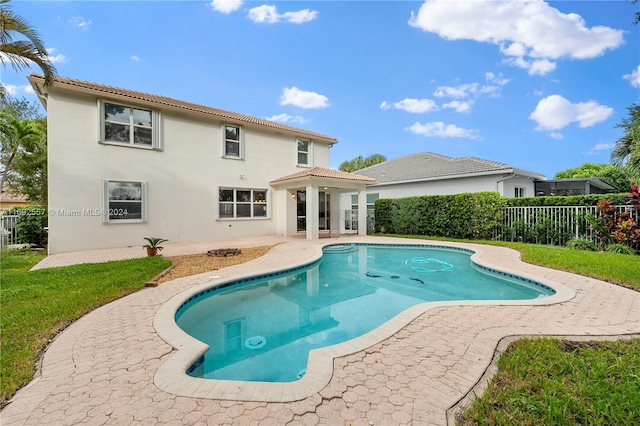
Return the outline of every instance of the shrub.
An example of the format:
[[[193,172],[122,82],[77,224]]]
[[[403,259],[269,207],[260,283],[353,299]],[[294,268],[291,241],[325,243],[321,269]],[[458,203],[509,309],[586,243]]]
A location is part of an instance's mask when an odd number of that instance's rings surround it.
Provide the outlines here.
[[[41,206],[20,206],[15,207],[4,213],[4,215],[18,215],[16,226],[17,238],[17,243],[22,244],[31,244],[40,247],[46,246],[47,242],[47,233],[45,229],[47,225],[47,210]]]
[[[624,205],[627,201],[627,195],[623,193],[620,194],[594,194],[586,195],[564,196],[551,196],[533,197],[511,198],[508,199],[508,206],[513,207],[532,206],[530,207],[541,206],[595,206],[599,202],[605,199],[609,199],[613,205]]]
[[[625,254],[634,255],[635,251],[629,247],[623,244],[618,243],[614,243],[608,245],[605,251],[608,252],[612,253]]]
[[[593,251],[597,251],[597,247],[595,243],[591,240],[586,238],[574,238],[576,239],[571,239],[567,241],[566,246],[570,248],[582,250]]]

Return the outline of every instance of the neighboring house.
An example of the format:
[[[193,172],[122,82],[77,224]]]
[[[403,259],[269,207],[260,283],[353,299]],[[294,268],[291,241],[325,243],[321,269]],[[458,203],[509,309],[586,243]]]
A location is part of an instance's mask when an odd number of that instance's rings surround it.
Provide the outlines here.
[[[539,181],[535,181],[535,196],[559,196],[578,195],[601,194],[615,192],[615,188],[598,178],[575,178],[571,179],[547,180]]]
[[[372,178],[329,169],[329,148],[338,141],[329,136],[244,115],[158,96],[57,76],[50,86],[44,87],[44,76],[33,74],[28,78],[48,113],[49,253],[127,246],[142,246],[144,237],[162,237],[174,242],[203,241],[262,235],[304,235],[313,240],[324,233],[334,235],[339,233],[339,196],[342,191],[357,192],[363,216],[366,210],[366,186],[376,181]]]
[[[29,205],[29,203],[25,196],[21,194],[17,194],[9,190],[5,186],[0,194],[0,213],[9,210],[14,207],[21,206],[25,206]]]
[[[524,170],[505,164],[473,157],[453,158],[428,152],[400,157],[353,172],[360,175],[376,179],[376,184],[367,187],[367,204],[369,209],[373,208],[373,204],[377,198],[395,198],[426,195],[443,195],[469,192],[496,191],[506,197],[519,197],[534,196],[534,181],[546,179],[544,175],[534,172]],[[341,201],[344,209],[357,210],[357,197],[353,194],[343,194]],[[348,211],[343,230],[348,233],[351,228]]]

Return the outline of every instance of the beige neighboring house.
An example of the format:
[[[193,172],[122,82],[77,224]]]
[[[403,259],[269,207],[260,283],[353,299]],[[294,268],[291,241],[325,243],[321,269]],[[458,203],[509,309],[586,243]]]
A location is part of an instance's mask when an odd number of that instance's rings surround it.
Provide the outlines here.
[[[29,203],[24,195],[18,194],[12,192],[4,187],[0,194],[0,213],[7,211],[14,207],[19,206],[24,206],[29,205]]]
[[[43,75],[33,74],[27,78],[47,111],[48,127],[48,165],[49,253],[128,246],[142,246],[144,237],[162,237],[174,242],[191,242],[265,235],[304,235],[310,239],[339,234],[339,196],[344,190],[356,194],[364,219],[366,210],[366,187],[376,182],[374,178],[331,170],[329,166],[329,148],[339,141],[330,136],[245,115],[150,94],[58,76],[45,88]]]

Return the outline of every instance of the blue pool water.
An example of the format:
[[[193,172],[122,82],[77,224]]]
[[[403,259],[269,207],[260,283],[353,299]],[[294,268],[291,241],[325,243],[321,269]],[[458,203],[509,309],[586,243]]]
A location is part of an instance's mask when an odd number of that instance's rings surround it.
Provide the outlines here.
[[[276,382],[295,381],[304,375],[309,350],[347,341],[374,329],[411,306],[430,301],[469,300],[521,300],[548,296],[554,293],[552,289],[536,282],[474,265],[469,250],[427,246],[353,244],[327,246],[321,259],[310,265],[263,277],[254,277],[206,290],[191,298],[180,307],[176,314],[176,324],[186,332],[211,347],[187,373],[193,376],[216,379]]]

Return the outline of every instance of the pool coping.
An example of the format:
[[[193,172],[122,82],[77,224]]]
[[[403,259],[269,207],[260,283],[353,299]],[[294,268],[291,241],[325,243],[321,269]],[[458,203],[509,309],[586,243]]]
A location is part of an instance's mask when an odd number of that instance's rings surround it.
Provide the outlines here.
[[[474,251],[470,259],[480,266],[530,280],[552,288],[556,293],[545,298],[509,301],[501,300],[427,302],[416,305],[398,314],[377,328],[349,341],[310,351],[305,375],[299,381],[282,383],[238,381],[207,379],[188,376],[186,372],[207,350],[208,346],[185,333],[177,325],[174,320],[176,311],[189,298],[214,285],[219,285],[245,278],[246,274],[229,275],[223,279],[216,278],[175,295],[161,306],[154,317],[153,325],[158,335],[175,349],[161,365],[154,375],[154,384],[163,391],[180,396],[222,400],[268,402],[288,402],[299,401],[319,392],[330,382],[334,371],[334,359],[364,350],[392,336],[427,311],[445,306],[528,306],[553,305],[573,299],[576,293],[569,287],[542,277],[530,275],[520,270],[496,265],[483,258],[484,252],[481,247],[464,243],[421,240],[414,242],[386,243],[382,245],[403,245],[448,247]],[[322,258],[322,248],[335,243],[329,242],[317,246],[315,256],[310,260],[294,262],[285,269],[290,269],[313,263]],[[279,272],[284,269],[280,267],[271,270],[261,271],[259,276]],[[342,239],[339,244],[350,244],[349,239]],[[362,243],[354,239],[353,243]]]

